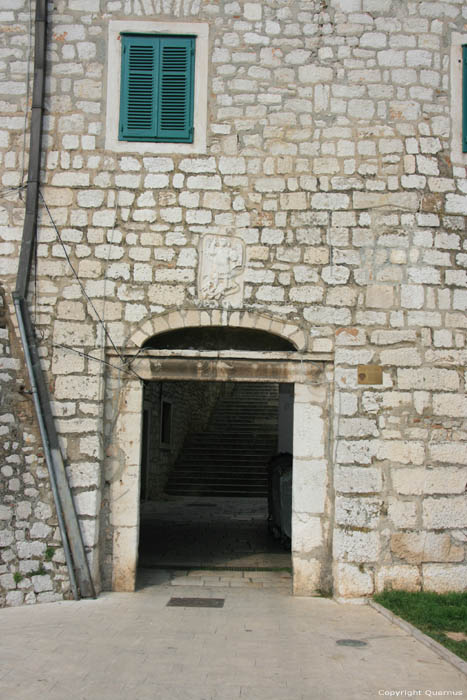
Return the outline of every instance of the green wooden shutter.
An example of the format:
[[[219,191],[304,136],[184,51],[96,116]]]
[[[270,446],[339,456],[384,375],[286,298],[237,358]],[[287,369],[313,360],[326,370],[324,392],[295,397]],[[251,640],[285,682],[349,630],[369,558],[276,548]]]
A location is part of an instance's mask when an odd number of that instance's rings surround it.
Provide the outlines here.
[[[157,140],[175,142],[193,142],[193,103],[194,81],[194,37],[161,37],[159,44],[160,53],[159,58],[160,64],[157,100]]]
[[[158,52],[154,37],[137,35],[122,35],[122,59],[119,140],[154,141],[156,134],[156,110],[155,112],[158,68]]]
[[[462,49],[463,65],[463,80],[462,103],[462,148],[463,152],[467,152],[467,45],[463,45]]]

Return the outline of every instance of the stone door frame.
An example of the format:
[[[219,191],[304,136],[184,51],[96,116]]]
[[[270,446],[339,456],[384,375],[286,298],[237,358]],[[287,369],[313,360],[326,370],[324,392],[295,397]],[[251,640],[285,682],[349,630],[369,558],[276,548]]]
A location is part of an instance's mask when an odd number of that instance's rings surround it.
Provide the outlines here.
[[[143,381],[163,380],[294,383],[292,520],[292,558],[294,594],[307,596],[329,587],[332,569],[329,520],[331,511],[329,442],[330,418],[329,404],[331,387],[332,365],[320,355],[291,352],[245,352],[229,351],[215,352],[152,350],[140,350],[126,355],[135,374],[128,375],[120,387],[117,413],[112,423],[112,435],[106,460],[106,480],[110,482],[109,499],[113,546],[112,565],[112,591],[133,591],[135,587],[138,554],[140,503],[140,468],[143,398]],[[107,387],[112,395],[112,379]]]

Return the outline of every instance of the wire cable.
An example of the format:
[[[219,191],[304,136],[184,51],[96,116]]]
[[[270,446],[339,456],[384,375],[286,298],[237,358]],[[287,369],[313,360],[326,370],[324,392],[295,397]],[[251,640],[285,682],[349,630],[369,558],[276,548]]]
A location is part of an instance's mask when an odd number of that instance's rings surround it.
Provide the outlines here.
[[[24,184],[19,186],[12,187],[2,191],[0,191],[0,197],[10,193],[13,192],[18,192],[26,188],[27,187],[27,183]]]
[[[128,374],[132,374],[132,371],[118,366],[114,364],[79,350],[68,345],[55,342],[51,342],[51,346],[68,350],[85,358],[90,359],[110,367],[120,372]]]
[[[95,314],[96,318],[101,325],[105,335],[120,358],[124,367],[127,364],[124,357],[119,350],[113,340],[103,320],[100,316],[92,300],[86,292],[83,284],[75,268],[72,263],[66,247],[56,224],[40,189],[39,194],[55,231],[57,238],[61,245],[68,263],[81,289],[83,294],[89,303]],[[134,374],[140,381],[144,380],[130,367],[130,372]]]

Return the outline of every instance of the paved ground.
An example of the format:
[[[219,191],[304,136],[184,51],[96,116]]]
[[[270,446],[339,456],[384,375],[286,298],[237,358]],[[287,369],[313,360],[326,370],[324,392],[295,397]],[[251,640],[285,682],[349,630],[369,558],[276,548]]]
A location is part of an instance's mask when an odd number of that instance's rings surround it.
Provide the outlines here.
[[[281,544],[268,533],[267,523],[268,511],[266,498],[168,497],[164,500],[143,503],[141,510],[140,548],[139,562],[143,566],[192,566],[285,568],[291,566],[290,551],[285,551]]]
[[[159,572],[160,579],[155,586],[145,581],[135,594],[104,594],[96,601],[67,602],[0,610],[0,697],[4,700],[245,700],[332,700],[391,697],[389,691],[420,691],[419,695],[427,697],[426,691],[451,691],[448,695],[467,695],[467,679],[445,661],[367,606],[342,605],[326,599],[293,598],[280,589],[256,589],[225,587],[210,587],[206,581],[200,586],[175,586]],[[224,608],[166,607],[171,596],[225,598]],[[340,646],[337,641],[349,639],[365,642],[365,647]]]

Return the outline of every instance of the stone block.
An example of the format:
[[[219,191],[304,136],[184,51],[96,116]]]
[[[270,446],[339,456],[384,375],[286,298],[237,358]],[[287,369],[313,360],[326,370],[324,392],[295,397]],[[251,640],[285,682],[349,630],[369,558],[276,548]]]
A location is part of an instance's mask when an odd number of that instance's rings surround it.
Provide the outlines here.
[[[360,567],[354,565],[342,563],[338,563],[334,565],[334,593],[339,597],[345,598],[356,597],[371,595],[374,590],[373,577],[371,573],[360,569]]]
[[[16,588],[16,584],[13,575],[9,573],[5,573],[0,575],[0,589],[9,590]]]
[[[324,456],[324,444],[325,440],[324,429],[324,425],[321,416],[322,411],[320,407],[304,404],[296,404],[294,412],[294,456],[298,458],[320,458]]]
[[[22,605],[24,601],[24,592],[17,590],[12,590],[7,593],[6,598],[6,607],[14,607]]]
[[[0,533],[0,548],[2,548],[10,546],[14,541],[14,537],[12,532],[8,530],[1,530]]]
[[[463,395],[455,395],[447,393],[449,394],[437,394],[433,395],[433,411],[435,415],[443,415],[453,417],[460,417],[467,418],[467,397]]]
[[[96,517],[99,511],[101,499],[101,493],[97,490],[90,491],[84,491],[73,495],[73,498],[77,514],[87,516]]]
[[[46,539],[50,537],[53,529],[44,523],[35,522],[30,530],[30,537],[33,539]]]
[[[303,314],[306,320],[313,324],[320,325],[331,325],[344,326],[350,324],[352,319],[349,309],[324,306],[305,307]]]
[[[419,591],[421,588],[421,578],[418,566],[398,565],[392,566],[383,566],[377,571],[376,578],[376,592],[382,592],[388,590]]]
[[[174,168],[174,163],[171,158],[163,157],[144,157],[143,160],[144,169],[151,173],[163,173],[172,171]]]
[[[307,197],[305,192],[297,192],[293,193],[285,193],[280,195],[280,205],[282,209],[289,210],[299,210],[307,208]]]
[[[217,175],[210,176],[206,175],[192,175],[187,178],[187,187],[191,189],[206,190],[222,190],[222,185],[221,178]]]
[[[293,593],[297,596],[308,596],[315,595],[321,590],[321,562],[316,559],[305,559],[297,555],[293,555]]]
[[[148,297],[150,302],[154,304],[159,304],[163,306],[173,306],[178,307],[183,303],[186,291],[184,285],[159,284],[149,286],[148,291]]]
[[[350,274],[350,270],[346,267],[342,265],[334,265],[323,268],[321,274],[323,280],[326,284],[333,285],[339,285],[346,284],[349,278]]]
[[[376,457],[380,460],[387,460],[404,464],[423,464],[425,457],[425,448],[423,442],[398,440],[382,440],[378,442],[376,450]]]
[[[392,286],[386,285],[380,285],[370,284],[366,290],[366,305],[370,308],[389,308],[393,306],[394,302],[394,290]]]
[[[83,540],[85,547],[93,548],[97,545],[99,538],[99,528],[97,519],[80,519],[80,528]]]
[[[207,209],[225,210],[227,211],[231,209],[231,199],[230,194],[226,193],[210,192],[205,192],[203,199],[203,206]]]
[[[464,442],[456,442],[452,441],[450,442],[435,444],[437,443],[430,444],[430,451],[432,459],[441,462],[445,462],[453,464],[467,465],[467,444]]]
[[[440,390],[457,390],[459,387],[459,378],[456,371],[447,369],[425,367],[420,369],[400,369],[397,371],[398,385],[400,389]]]
[[[95,342],[95,331],[92,325],[82,323],[67,321],[61,321],[57,320],[54,324],[53,329],[53,337],[55,342],[75,346],[94,346]]]
[[[338,462],[344,464],[370,464],[376,452],[378,442],[369,440],[359,440],[355,441],[351,440],[341,440],[338,444],[336,457]]]
[[[343,493],[377,493],[381,491],[382,487],[382,476],[380,468],[355,466],[349,467],[337,466],[335,470],[334,479],[334,484],[337,491]]]
[[[50,576],[46,574],[41,575],[31,576],[32,585],[33,583],[34,592],[38,593],[48,591],[53,591],[53,582]]]
[[[335,511],[335,522],[339,525],[374,529],[379,525],[380,514],[382,503],[381,499],[374,498],[350,497],[336,496]]]
[[[450,497],[426,498],[424,499],[422,507],[424,527],[432,529],[457,528],[463,528],[467,527],[467,512],[465,496],[448,496]]]
[[[114,551],[112,578],[112,590],[116,592],[133,592],[135,588],[136,567],[137,561],[138,532],[139,528],[136,527],[120,527],[114,529],[113,544],[113,553]]]
[[[30,559],[40,557],[44,554],[47,545],[43,542],[36,541],[34,542],[24,541],[17,543],[17,547],[18,555],[20,559]]]
[[[340,209],[349,209],[350,199],[348,195],[339,193],[314,193],[311,198],[311,205],[312,209],[320,209],[332,211]]]
[[[69,482],[71,488],[79,488],[77,487],[86,488],[97,487],[100,483],[100,469],[98,463],[90,462],[82,462],[70,465],[67,469],[67,474]]]
[[[452,193],[446,193],[446,202],[445,206],[447,214],[459,214],[467,217],[467,198],[465,195],[461,195]]]
[[[228,157],[224,156],[219,159],[219,169],[222,174],[244,174],[246,171],[246,163],[245,158],[241,157]]]
[[[145,176],[144,183],[144,187],[152,189],[159,189],[167,187],[169,183],[169,177],[165,174],[153,174],[151,173]]]
[[[467,565],[445,564],[426,564],[422,566],[423,586],[424,590],[440,593],[455,592],[465,592],[467,589]]]
[[[380,363],[384,365],[400,366],[405,367],[412,366],[420,366],[422,363],[422,359],[420,354],[415,348],[402,348],[398,349],[391,349],[385,350],[380,353]]]
[[[361,563],[377,561],[380,553],[380,534],[374,531],[364,532],[353,530],[336,528],[334,532],[333,545],[333,555],[336,560],[347,562],[354,562]]]
[[[13,511],[11,507],[3,505],[0,505],[0,520],[4,521],[8,521],[12,518],[13,514]],[[24,519],[22,518],[17,515],[18,519]],[[30,505],[27,501],[29,508],[30,510]]]
[[[326,499],[327,483],[327,463],[323,460],[303,460],[294,458],[294,479],[293,500],[292,507],[294,512],[319,514],[324,512]]]
[[[377,428],[375,420],[366,418],[342,418],[339,422],[339,435],[345,437],[361,437],[376,436],[380,433]]]
[[[388,516],[395,528],[402,529],[416,528],[417,524],[417,503],[414,501],[410,501],[400,500],[394,497],[388,497],[387,501],[388,509]]]
[[[449,534],[445,533],[421,532],[414,532],[408,533],[404,532],[402,533],[396,533],[391,536],[390,548],[394,556],[404,560],[411,564],[420,564],[424,562],[458,562],[464,560],[464,547],[458,544],[453,543]]]
[[[304,554],[311,553],[313,549],[322,546],[323,542],[323,535],[321,518],[310,516],[304,513],[293,513],[292,518],[292,551]]]

